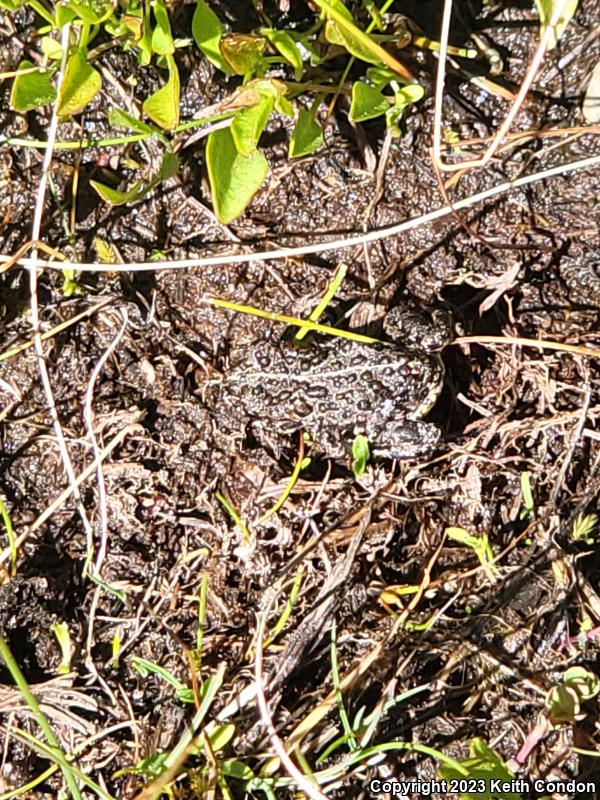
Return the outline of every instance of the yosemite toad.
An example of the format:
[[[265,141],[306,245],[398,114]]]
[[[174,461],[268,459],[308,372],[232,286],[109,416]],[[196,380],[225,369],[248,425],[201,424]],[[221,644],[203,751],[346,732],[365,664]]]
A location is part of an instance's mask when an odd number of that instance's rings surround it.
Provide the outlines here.
[[[440,356],[434,353],[448,342],[448,324],[446,318],[432,329],[431,321],[425,326],[422,315],[398,306],[389,312],[384,322],[386,334],[397,341],[400,336],[404,347],[364,344],[344,338],[330,336],[311,347],[261,341],[241,348],[232,355],[232,365],[211,398],[220,426],[232,433],[242,434],[248,427],[259,441],[277,450],[281,439],[301,429],[308,434],[322,454],[343,462],[349,454],[352,442],[357,434],[365,434],[374,455],[401,459],[427,455],[437,444],[441,432],[432,424],[421,421],[439,397],[443,383],[444,371]]]

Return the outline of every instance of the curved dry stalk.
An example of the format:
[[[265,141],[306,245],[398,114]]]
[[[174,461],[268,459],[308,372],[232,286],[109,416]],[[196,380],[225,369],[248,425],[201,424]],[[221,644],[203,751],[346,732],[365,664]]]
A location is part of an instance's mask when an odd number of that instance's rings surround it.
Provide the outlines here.
[[[82,502],[74,469],[56,407],[51,383],[45,359],[44,347],[41,334],[38,295],[38,246],[34,244],[29,266],[30,308],[34,347],[38,358],[38,369],[60,454],[76,507],[80,516],[87,536],[91,536],[92,527]],[[40,180],[37,191],[32,226],[31,238],[34,242],[39,239],[49,174],[58,127],[58,105],[69,47],[70,23],[62,27],[61,38],[62,58],[56,84],[56,99],[53,105]]]
[[[451,172],[464,169],[485,166],[497,151],[520,109],[544,57],[551,38],[555,33],[555,27],[561,18],[570,0],[559,0],[535,52],[521,85],[503,122],[486,151],[480,158],[453,164],[444,163],[441,158],[441,141],[442,113],[449,34],[452,9],[452,0],[445,0],[440,43],[434,110],[433,156],[435,165],[440,171]]]
[[[14,545],[18,548],[36,531],[41,527],[64,502],[70,498],[74,490],[73,486],[69,485],[27,529],[16,538]],[[122,429],[99,454],[103,461],[125,438],[135,427],[138,421],[143,417],[142,412],[135,417],[133,422]],[[97,462],[95,458],[89,466],[76,478],[76,489],[97,470]],[[7,548],[0,553],[0,566],[11,559],[11,549]]]
[[[100,525],[100,544],[93,568],[92,577],[101,580],[101,569],[107,551],[108,529],[107,498],[106,487],[102,465],[101,451],[94,431],[93,394],[96,381],[107,360],[115,350],[124,335],[128,322],[128,316],[125,308],[120,311],[122,318],[122,326],[95,366],[91,374],[86,391],[84,406],[84,418],[97,469],[98,501]],[[95,590],[87,624],[87,650],[89,663],[94,664],[91,656],[94,634],[95,617],[101,590],[99,586]],[[94,547],[93,536],[89,536],[87,544],[87,553],[82,576],[86,576],[94,555]]]
[[[94,565],[94,575],[99,578],[102,564],[106,553],[107,541],[108,521],[106,503],[106,486],[102,466],[101,451],[94,430],[93,396],[95,383],[106,362],[115,350],[124,334],[128,323],[128,317],[126,309],[121,309],[122,323],[121,327],[112,341],[100,358],[91,373],[86,391],[84,405],[84,418],[88,436],[97,468],[97,474],[99,498],[99,511],[101,534],[101,544]],[[89,539],[87,547],[88,551],[83,571],[84,577],[93,558],[93,539]]]
[[[567,343],[543,339],[535,339],[524,337],[489,335],[484,335],[480,336],[467,336],[459,337],[452,342],[453,345],[474,344],[484,345],[493,344],[532,347],[538,348],[541,350],[554,350],[562,352],[569,352],[586,357],[596,358],[600,358],[600,350],[595,349],[580,345],[575,345]]]
[[[327,796],[323,794],[317,785],[308,779],[306,775],[300,771],[287,752],[275,728],[265,694],[263,670],[263,644],[266,632],[266,622],[270,610],[281,586],[274,588],[258,621],[256,635],[256,645],[254,679],[254,686],[256,693],[256,701],[262,721],[267,731],[273,749],[291,778],[295,780],[298,788],[313,800],[327,800]]]
[[[569,163],[553,167],[503,183],[456,201],[452,206],[443,206],[426,214],[366,233],[360,233],[328,241],[322,241],[314,244],[287,248],[281,247],[268,251],[259,251],[172,260],[104,264],[65,261],[58,264],[37,259],[36,264],[51,269],[61,269],[65,267],[77,270],[96,273],[109,272],[133,272],[186,269],[190,268],[247,263],[255,261],[268,261],[340,250],[384,240],[447,217],[453,213],[499,196],[509,191],[527,186],[536,182],[579,170],[594,168],[600,164],[600,155],[595,155]],[[32,258],[19,258],[17,263],[27,267],[31,265]],[[9,257],[0,256],[0,263],[10,260]]]

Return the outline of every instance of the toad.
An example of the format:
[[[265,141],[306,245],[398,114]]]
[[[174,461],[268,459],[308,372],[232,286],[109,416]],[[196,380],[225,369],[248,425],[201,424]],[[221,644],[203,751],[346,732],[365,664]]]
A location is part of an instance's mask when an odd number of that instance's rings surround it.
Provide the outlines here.
[[[438,398],[443,385],[444,371],[439,351],[448,341],[449,325],[445,314],[438,312],[428,320],[419,312],[398,305],[387,314],[383,327],[390,344],[367,344],[331,335],[310,346],[261,340],[232,352],[231,366],[222,382],[209,388],[209,400],[219,428],[230,433],[243,435],[248,429],[260,443],[278,451],[282,438],[301,430],[309,435],[317,449],[326,456],[340,462],[346,461],[356,434],[365,434],[373,456],[406,459],[426,456],[436,445],[441,434],[436,426],[423,420]]]

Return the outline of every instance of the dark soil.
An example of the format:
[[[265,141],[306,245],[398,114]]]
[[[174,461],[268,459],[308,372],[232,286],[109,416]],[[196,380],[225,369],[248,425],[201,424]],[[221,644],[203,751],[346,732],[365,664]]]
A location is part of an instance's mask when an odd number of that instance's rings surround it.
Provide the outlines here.
[[[573,539],[577,517],[597,513],[600,393],[600,247],[597,174],[593,170],[557,175],[435,223],[374,244],[307,257],[173,271],[80,275],[82,293],[65,299],[60,272],[41,273],[39,291],[43,332],[86,311],[84,318],[46,341],[46,360],[58,413],[77,475],[94,459],[83,413],[93,369],[118,337],[93,386],[94,429],[100,448],[128,429],[102,464],[107,527],[103,536],[101,487],[96,473],[81,485],[82,502],[91,520],[95,558],[103,551],[101,579],[123,593],[121,598],[85,577],[90,545],[74,500],[62,501],[41,526],[34,522],[68,486],[32,349],[10,356],[12,348],[31,339],[27,274],[18,266],[0,275],[2,322],[0,488],[17,535],[35,527],[20,548],[14,575],[5,550],[0,602],[0,630],[67,752],[82,746],[77,765],[116,797],[133,797],[147,779],[124,772],[152,754],[173,750],[193,716],[194,706],[180,702],[166,681],[134,670],[134,656],[153,661],[191,688],[224,665],[224,680],[207,718],[233,721],[236,733],[217,759],[238,758],[258,774],[273,751],[252,698],[233,714],[228,706],[253,682],[254,635],[275,586],[284,585],[265,626],[272,631],[301,564],[304,578],[290,620],[263,657],[271,712],[283,742],[332,691],[331,630],[335,622],[340,676],[346,675],[384,643],[369,669],[343,693],[349,718],[382,713],[369,745],[397,741],[424,744],[457,759],[468,758],[471,740],[481,738],[523,778],[600,780],[599,760],[574,750],[598,751],[598,700],[583,704],[578,721],[556,726],[519,766],[514,760],[567,666],[580,665],[600,677],[600,651],[594,637],[577,636],[600,625],[598,544]],[[413,54],[411,67],[430,90],[425,101],[409,109],[386,159],[380,186],[376,176],[386,130],[377,123],[351,127],[343,101],[326,125],[326,145],[312,157],[288,161],[289,119],[274,117],[262,141],[272,172],[243,218],[226,228],[212,214],[200,141],[181,150],[181,174],[134,207],[109,208],[93,193],[88,181],[133,178],[121,164],[125,155],[149,166],[158,158],[157,144],[55,152],[42,233],[45,242],[75,261],[96,261],[95,236],[112,244],[123,262],[149,260],[156,250],[169,259],[239,251],[239,240],[261,251],[274,244],[299,245],[420,216],[444,203],[431,162],[435,57]],[[317,449],[281,509],[261,522],[287,485],[298,456],[298,436],[267,447],[247,432],[241,443],[218,435],[219,408],[205,407],[205,383],[227,371],[230,353],[242,344],[286,334],[281,324],[213,307],[205,299],[215,297],[297,317],[309,316],[342,261],[350,267],[327,321],[364,331],[398,300],[450,312],[455,336],[505,335],[585,345],[594,355],[496,344],[450,344],[443,353],[447,374],[443,393],[428,418],[442,428],[441,444],[426,462],[375,462],[361,481],[343,464],[331,464]],[[593,31],[600,21],[600,2],[584,0],[558,48],[549,53],[511,132],[581,127],[583,93],[600,53]],[[531,4],[457,3],[454,44],[476,32],[499,51],[505,65],[496,82],[516,92],[540,34]],[[529,137],[501,150],[486,169],[466,172],[449,194],[457,199],[526,174],[598,154],[597,129],[560,136]],[[43,151],[5,144],[0,147],[0,242],[8,256],[29,239]],[[463,139],[495,135],[508,104],[471,83],[467,70],[487,71],[484,61],[448,73],[443,122]],[[49,764],[9,731],[10,724],[39,733],[5,668],[0,670],[0,714],[5,735],[0,783],[4,791],[24,785]],[[370,797],[370,779],[435,779],[439,765],[422,753],[398,750],[345,772],[329,793],[336,798]],[[179,53],[185,117],[231,93],[233,87],[190,46]],[[0,16],[0,71],[12,71],[31,50],[38,19],[27,8]],[[302,754],[315,772],[337,764],[346,745],[317,765],[316,760],[343,731],[336,705],[300,737]],[[13,113],[9,108],[10,80],[0,83],[1,134],[45,140],[48,112]],[[106,108],[121,98],[108,82],[85,114],[85,137],[109,135]],[[207,751],[200,746],[173,796],[205,797]],[[450,526],[487,539],[498,562],[483,570],[473,550],[443,536]],[[439,30],[439,3],[397,3],[435,39]],[[108,51],[100,61],[120,85],[137,67],[133,55]],[[61,655],[51,625],[67,624],[73,650],[69,676],[57,676]],[[198,599],[204,579],[209,581],[201,663],[191,667],[198,642]],[[312,16],[300,2],[288,12],[267,8],[277,25],[304,24]],[[238,31],[257,26],[251,9],[238,19],[237,3],[218,7]],[[424,591],[390,637],[395,617],[416,595],[394,595],[394,587],[421,585]],[[140,102],[163,78],[148,66],[132,91]],[[58,771],[26,797],[58,797],[62,779]],[[74,240],[67,237],[75,169],[79,173]],[[216,494],[227,497],[249,530],[248,543]],[[80,118],[59,127],[60,141],[81,137]],[[190,6],[173,12],[181,36],[189,35]],[[261,796],[231,777],[233,797]],[[535,507],[527,512],[521,487],[528,474]],[[383,702],[422,687],[383,712]],[[294,796],[280,784],[276,797]]]

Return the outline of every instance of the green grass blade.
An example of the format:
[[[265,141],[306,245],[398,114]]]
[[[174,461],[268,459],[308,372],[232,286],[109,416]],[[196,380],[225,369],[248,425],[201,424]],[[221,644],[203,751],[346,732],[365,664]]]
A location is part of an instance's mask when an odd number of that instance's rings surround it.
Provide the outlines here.
[[[16,575],[16,570],[17,554],[16,539],[11,520],[2,498],[0,496],[0,515],[6,529],[11,556],[11,575]]]
[[[67,760],[54,733],[39,704],[12,654],[5,639],[0,635],[0,655],[3,659],[24,700],[29,707],[32,713],[49,744],[48,751],[49,756],[54,762],[59,764],[68,787],[74,800],[81,800],[81,795],[74,774],[74,768]]]

